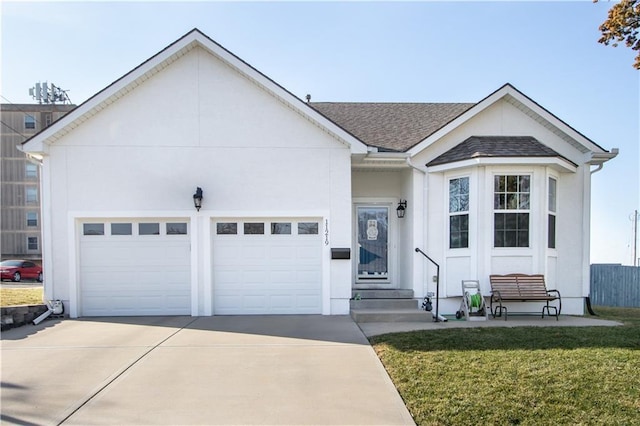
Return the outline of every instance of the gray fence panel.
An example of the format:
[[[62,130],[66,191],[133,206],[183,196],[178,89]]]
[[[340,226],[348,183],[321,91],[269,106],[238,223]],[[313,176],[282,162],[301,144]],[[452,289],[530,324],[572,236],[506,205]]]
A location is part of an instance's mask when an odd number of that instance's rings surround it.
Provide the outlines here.
[[[591,264],[590,296],[592,305],[620,307],[640,307],[640,267],[626,266],[614,264]]]

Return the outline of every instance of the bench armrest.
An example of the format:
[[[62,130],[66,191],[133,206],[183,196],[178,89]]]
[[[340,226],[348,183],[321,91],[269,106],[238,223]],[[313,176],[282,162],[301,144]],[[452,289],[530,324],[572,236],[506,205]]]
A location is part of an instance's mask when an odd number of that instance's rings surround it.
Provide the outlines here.
[[[562,308],[562,304],[560,292],[557,290],[547,290],[547,294],[551,296],[553,292],[554,293],[557,295],[558,305],[557,315],[561,315],[560,314]]]
[[[552,293],[554,293],[556,294],[558,299],[561,299],[561,296],[559,291],[557,290],[547,290],[547,294],[551,296],[552,296]]]

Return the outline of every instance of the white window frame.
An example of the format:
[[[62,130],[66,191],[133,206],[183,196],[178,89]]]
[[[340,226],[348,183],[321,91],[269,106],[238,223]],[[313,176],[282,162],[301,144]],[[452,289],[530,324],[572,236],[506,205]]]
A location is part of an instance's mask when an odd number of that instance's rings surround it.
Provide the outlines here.
[[[555,250],[557,249],[557,221],[558,205],[559,201],[558,196],[558,183],[559,179],[553,175],[548,175],[547,178],[547,243],[546,245],[548,249]],[[553,237],[554,246],[550,248],[550,240],[549,238],[551,230],[550,227],[550,218],[552,215],[554,218],[554,239]],[[551,205],[551,204],[551,181],[555,181],[554,206]]]
[[[446,205],[447,217],[447,229],[448,249],[453,250],[468,249],[471,243],[470,239],[471,235],[470,228],[471,192],[471,177],[468,175],[463,175],[459,176],[454,176],[447,179],[446,193],[447,201]],[[450,185],[453,180],[467,179],[467,210],[451,211],[451,200]],[[462,216],[467,215],[467,245],[459,247],[451,247],[451,218],[454,216]]]
[[[515,172],[495,172],[492,177],[492,217],[492,225],[493,229],[492,242],[493,249],[530,249],[532,244],[532,232],[531,228],[532,214],[532,194],[534,182],[534,178],[533,173]],[[496,246],[496,214],[528,214],[527,245],[523,246],[516,245],[514,246],[506,245]],[[497,177],[505,177],[505,207],[507,207],[508,199],[507,194],[518,194],[518,200],[521,194],[528,194],[529,200],[527,209],[522,209],[519,205],[515,208],[503,208],[505,209],[496,208],[495,201],[496,194],[501,194],[504,192],[497,192],[495,186],[495,181]],[[517,192],[507,192],[506,189],[508,177],[513,177],[517,177],[519,182],[520,177],[528,177],[529,183],[529,192],[521,192],[519,186]]]

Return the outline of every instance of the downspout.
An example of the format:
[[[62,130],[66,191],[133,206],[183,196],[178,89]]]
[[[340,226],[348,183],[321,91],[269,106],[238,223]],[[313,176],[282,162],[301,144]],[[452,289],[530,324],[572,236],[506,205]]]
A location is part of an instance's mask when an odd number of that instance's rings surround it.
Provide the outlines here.
[[[598,172],[603,169],[605,162],[610,160],[616,157],[619,153],[619,148],[612,148],[610,152],[607,152],[599,154],[592,154],[592,160],[600,160],[596,163],[597,167],[595,169],[590,171],[590,176]],[[590,292],[585,298],[586,306],[589,314],[593,316],[597,315],[592,309],[590,297]]]

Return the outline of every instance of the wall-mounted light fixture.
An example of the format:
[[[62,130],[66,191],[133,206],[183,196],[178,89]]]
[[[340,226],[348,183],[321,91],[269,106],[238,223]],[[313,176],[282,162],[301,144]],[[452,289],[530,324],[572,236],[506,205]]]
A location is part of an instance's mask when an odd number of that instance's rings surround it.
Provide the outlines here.
[[[199,211],[202,205],[203,193],[202,189],[199,187],[197,187],[196,191],[193,196],[194,205],[197,211]]]
[[[397,216],[399,218],[404,218],[407,205],[407,201],[405,200],[400,199],[400,201],[396,210]]]

